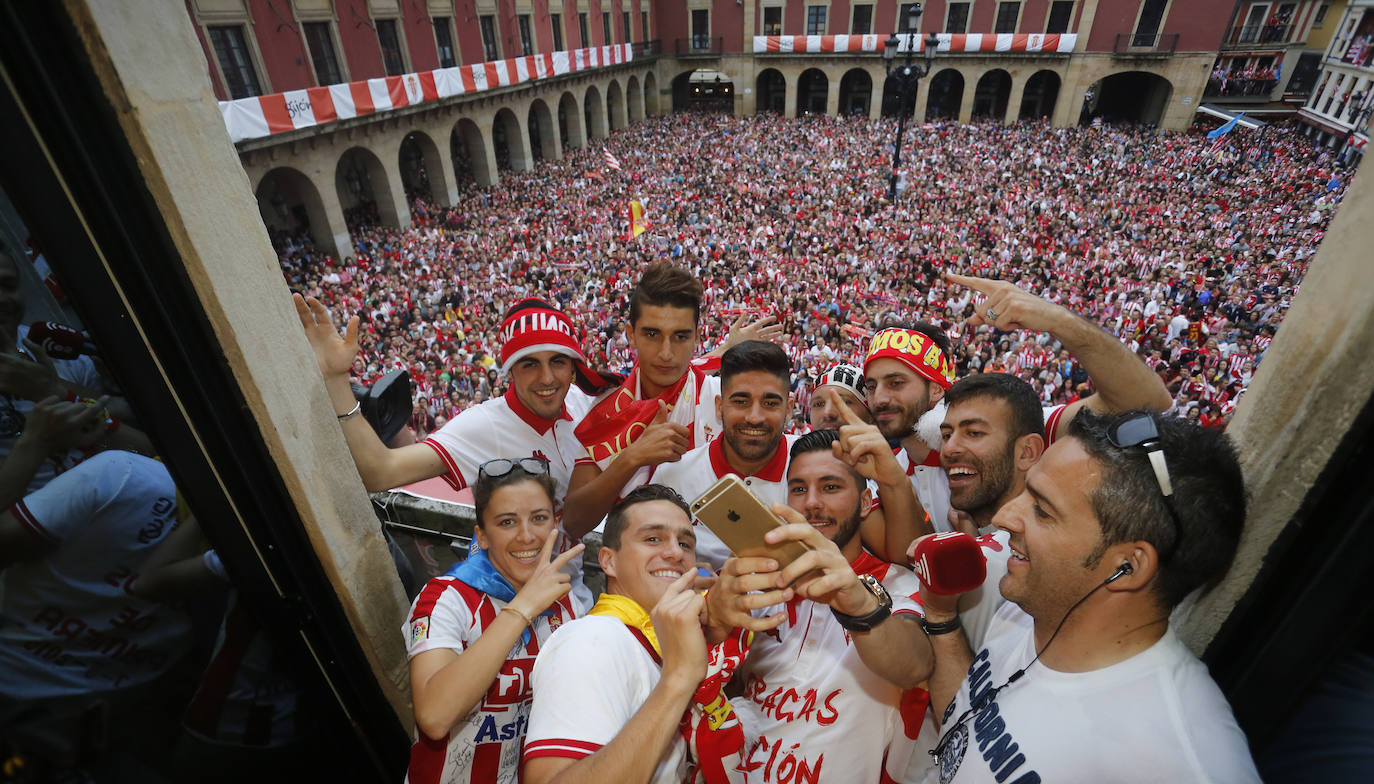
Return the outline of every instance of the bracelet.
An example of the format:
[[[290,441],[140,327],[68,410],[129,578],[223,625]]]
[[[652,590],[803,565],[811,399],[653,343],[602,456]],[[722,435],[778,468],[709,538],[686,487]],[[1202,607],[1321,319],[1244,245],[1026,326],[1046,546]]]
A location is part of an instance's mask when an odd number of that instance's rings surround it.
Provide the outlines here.
[[[523,619],[525,625],[532,625],[534,620],[516,608],[507,605],[507,606],[501,608],[500,612],[511,612]]]
[[[923,616],[920,620],[920,624],[922,628],[928,636],[935,636],[947,634],[960,630],[962,627],[961,618],[957,615],[950,620],[942,622],[929,622]]]
[[[353,408],[344,414],[337,415],[338,421],[342,422],[347,420],[358,414],[361,409],[361,401],[358,401]]]

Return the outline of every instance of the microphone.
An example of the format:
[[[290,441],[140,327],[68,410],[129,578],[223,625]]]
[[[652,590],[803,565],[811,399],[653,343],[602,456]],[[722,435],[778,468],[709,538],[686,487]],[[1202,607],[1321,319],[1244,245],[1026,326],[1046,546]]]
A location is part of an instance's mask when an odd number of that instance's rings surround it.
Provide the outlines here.
[[[79,331],[67,325],[52,321],[34,322],[29,328],[28,339],[41,346],[51,359],[74,360],[83,354],[90,355],[98,355],[98,348]]]
[[[934,593],[942,595],[961,594],[981,586],[986,577],[986,559],[977,540],[965,533],[952,531],[925,537],[917,542],[908,554],[914,571],[923,584]]]

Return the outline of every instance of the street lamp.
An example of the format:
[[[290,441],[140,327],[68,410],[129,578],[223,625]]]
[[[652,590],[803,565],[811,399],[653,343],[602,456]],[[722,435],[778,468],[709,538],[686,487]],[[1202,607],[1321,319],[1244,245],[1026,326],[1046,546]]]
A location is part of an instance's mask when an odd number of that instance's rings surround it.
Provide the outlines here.
[[[924,62],[913,63],[913,56],[922,8],[920,3],[913,3],[908,6],[907,41],[904,63],[894,70],[893,67],[900,43],[895,32],[885,41],[883,55],[887,78],[896,80],[900,102],[899,122],[895,142],[889,188],[889,201],[896,203],[898,176],[901,161],[900,157],[906,118],[913,110],[919,80],[931,71],[939,41],[937,35],[932,32],[925,38],[923,49]]]

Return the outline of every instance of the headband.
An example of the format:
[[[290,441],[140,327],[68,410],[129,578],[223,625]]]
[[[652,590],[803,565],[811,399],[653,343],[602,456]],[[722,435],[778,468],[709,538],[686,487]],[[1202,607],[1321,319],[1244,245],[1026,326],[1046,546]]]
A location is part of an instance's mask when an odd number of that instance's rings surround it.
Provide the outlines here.
[[[900,361],[920,376],[939,385],[943,389],[948,389],[954,382],[954,369],[945,353],[931,337],[918,331],[895,327],[879,330],[870,343],[864,364],[865,372],[874,360],[888,358]]]

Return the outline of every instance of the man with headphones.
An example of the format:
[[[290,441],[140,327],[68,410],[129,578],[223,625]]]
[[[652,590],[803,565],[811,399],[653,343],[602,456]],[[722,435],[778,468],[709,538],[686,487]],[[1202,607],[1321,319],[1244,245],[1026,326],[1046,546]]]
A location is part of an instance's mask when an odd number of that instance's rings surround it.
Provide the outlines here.
[[[926,630],[935,652],[935,670],[930,680],[931,706],[939,718],[939,738],[925,782],[954,783],[1024,781],[1259,781],[1248,747],[1228,704],[1206,670],[1169,628],[1169,613],[1186,594],[1221,579],[1235,554],[1245,515],[1244,485],[1234,449],[1223,434],[1142,410],[1107,418],[1084,410],[1026,474],[1024,491],[1000,507],[991,522],[1009,535],[1010,558],[999,586],[1003,600],[985,629],[972,630],[979,649],[971,651],[957,611],[957,597],[923,592]]]

